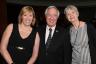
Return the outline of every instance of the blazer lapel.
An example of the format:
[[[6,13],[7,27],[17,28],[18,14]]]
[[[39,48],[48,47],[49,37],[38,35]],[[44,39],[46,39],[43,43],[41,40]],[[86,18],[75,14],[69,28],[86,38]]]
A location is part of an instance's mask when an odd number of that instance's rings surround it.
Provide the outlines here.
[[[58,38],[56,36],[58,35],[59,31],[58,27],[56,27],[53,35],[52,40],[53,41],[55,37]]]
[[[56,43],[56,41],[59,35],[59,31],[58,27],[56,27],[53,35],[52,38],[50,45],[51,48],[51,44],[53,47],[54,43]]]

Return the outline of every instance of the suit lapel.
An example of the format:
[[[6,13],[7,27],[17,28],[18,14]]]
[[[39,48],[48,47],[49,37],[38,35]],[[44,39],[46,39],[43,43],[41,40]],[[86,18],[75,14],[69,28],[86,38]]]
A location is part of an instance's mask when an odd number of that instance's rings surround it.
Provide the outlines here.
[[[55,36],[57,38],[56,36],[58,35],[59,31],[58,27],[56,27],[53,35],[52,40],[53,41],[55,40]]]
[[[54,32],[50,45],[49,49],[51,46],[55,46],[53,45],[55,44],[57,39],[58,39],[59,33],[60,32],[58,28],[59,27],[56,27]]]

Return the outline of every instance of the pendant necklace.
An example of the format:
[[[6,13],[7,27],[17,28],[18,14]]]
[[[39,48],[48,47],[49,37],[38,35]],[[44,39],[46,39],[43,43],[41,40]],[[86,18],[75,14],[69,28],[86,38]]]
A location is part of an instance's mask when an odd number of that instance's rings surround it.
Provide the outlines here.
[[[75,46],[76,42],[78,34],[78,29],[80,26],[80,22],[79,20],[79,24],[76,30],[76,36],[74,40],[74,44]]]

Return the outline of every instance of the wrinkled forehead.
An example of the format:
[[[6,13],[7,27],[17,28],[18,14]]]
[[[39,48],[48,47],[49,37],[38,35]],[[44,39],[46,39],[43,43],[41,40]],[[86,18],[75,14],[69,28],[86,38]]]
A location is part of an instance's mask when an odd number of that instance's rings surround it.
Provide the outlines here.
[[[60,14],[58,9],[56,7],[52,6],[50,7],[48,7],[45,12],[45,15],[52,14],[54,14],[58,16],[59,18],[59,14]]]
[[[47,14],[53,12],[58,14],[58,10],[54,8],[50,8],[47,10]]]
[[[78,10],[74,8],[68,8],[66,11],[66,13],[72,11],[78,13]]]
[[[78,10],[75,8],[67,8],[65,12],[65,14],[73,13],[77,13],[75,14],[79,16],[79,14]]]

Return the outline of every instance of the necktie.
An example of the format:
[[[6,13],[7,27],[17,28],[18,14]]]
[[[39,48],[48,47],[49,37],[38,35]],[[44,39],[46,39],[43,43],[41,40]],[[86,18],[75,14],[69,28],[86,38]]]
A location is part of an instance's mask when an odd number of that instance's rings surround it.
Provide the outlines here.
[[[49,35],[46,43],[46,48],[47,50],[51,41],[51,37],[52,29],[50,27],[49,31]]]

